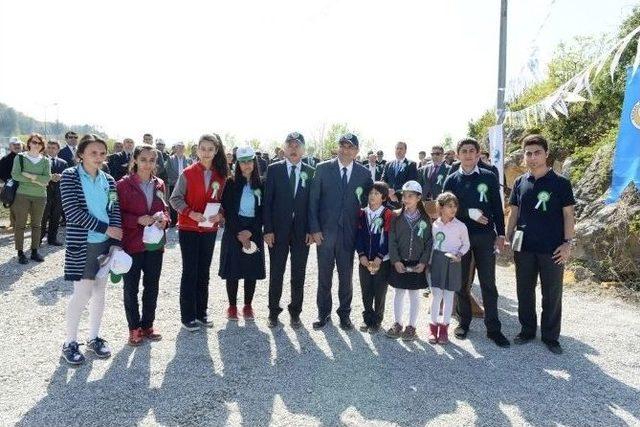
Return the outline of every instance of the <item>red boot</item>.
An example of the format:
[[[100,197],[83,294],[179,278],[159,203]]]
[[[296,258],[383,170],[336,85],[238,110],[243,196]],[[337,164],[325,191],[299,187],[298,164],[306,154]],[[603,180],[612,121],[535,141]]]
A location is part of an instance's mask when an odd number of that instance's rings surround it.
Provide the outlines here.
[[[129,334],[128,345],[133,346],[139,346],[143,341],[142,329],[140,328],[135,328],[137,329],[132,329]]]
[[[448,329],[449,325],[443,324],[439,324],[438,327],[438,343],[443,345],[448,343],[449,342],[448,335]]]
[[[438,325],[430,323],[429,325],[429,329],[428,342],[431,344],[435,344],[437,343],[438,331]]]

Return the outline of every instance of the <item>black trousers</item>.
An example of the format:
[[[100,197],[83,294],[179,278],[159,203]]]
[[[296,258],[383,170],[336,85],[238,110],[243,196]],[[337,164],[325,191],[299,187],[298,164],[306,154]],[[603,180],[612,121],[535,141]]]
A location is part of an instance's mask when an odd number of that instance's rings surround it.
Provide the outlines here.
[[[59,191],[48,189],[47,192],[47,199],[41,223],[41,228],[42,232],[41,236],[41,240],[44,239],[45,233],[46,232],[48,242],[56,241],[59,227],[63,211],[61,197]]]
[[[460,317],[460,326],[468,329],[472,319],[472,312],[470,298],[471,272],[474,262],[478,272],[485,313],[484,321],[488,334],[500,332],[501,328],[497,307],[498,293],[495,281],[495,257],[494,246],[496,237],[494,233],[487,233],[470,236],[471,249],[462,257],[462,278],[463,282],[461,290],[456,293],[457,311]]]
[[[226,279],[226,287],[229,303],[232,307],[237,305],[237,297],[239,285],[239,280],[235,279]],[[251,305],[254,296],[256,285],[256,280],[244,279],[244,305]]]
[[[146,251],[139,253],[132,254],[132,265],[130,270],[123,276],[124,286],[124,305],[129,329],[132,330],[140,327],[145,329],[152,327],[155,317],[159,287],[159,281],[162,267],[163,251]],[[141,274],[143,287],[142,300],[142,317],[140,314],[138,300],[138,293]]]
[[[298,317],[302,310],[304,291],[304,287],[309,249],[303,238],[295,238],[292,236],[288,239],[276,235],[274,247],[269,248],[270,260],[269,283],[269,317],[276,318],[282,311],[280,304],[283,288],[283,279],[289,254],[291,252],[291,302],[288,306],[288,310],[291,316]]]
[[[180,300],[181,318],[182,324],[207,317],[208,293],[211,263],[216,240],[217,232],[205,233],[179,230],[179,238],[182,260],[182,274],[180,288]]]
[[[387,260],[382,263],[380,268],[375,275],[371,275],[368,269],[359,264],[359,276],[364,309],[363,314],[364,323],[368,326],[381,325],[384,315],[384,311],[388,282],[388,278],[390,271],[390,261]]]
[[[317,303],[319,319],[323,319],[331,314],[332,306],[332,296],[331,292],[334,267],[337,267],[339,283],[338,293],[339,301],[339,306],[337,313],[341,319],[348,319],[350,315],[353,290],[352,278],[353,272],[353,262],[355,251],[353,243],[349,243],[346,234],[346,230],[339,226],[336,232],[328,233],[323,233],[324,240],[321,245],[317,247],[318,273]]]
[[[550,254],[541,254],[529,252],[514,252],[516,273],[518,306],[518,316],[522,328],[521,333],[535,336],[537,328],[536,305],[536,295],[535,291],[537,282],[540,276],[542,299],[541,330],[541,338],[546,341],[557,341],[560,335],[561,321],[564,265],[559,265],[554,262]]]

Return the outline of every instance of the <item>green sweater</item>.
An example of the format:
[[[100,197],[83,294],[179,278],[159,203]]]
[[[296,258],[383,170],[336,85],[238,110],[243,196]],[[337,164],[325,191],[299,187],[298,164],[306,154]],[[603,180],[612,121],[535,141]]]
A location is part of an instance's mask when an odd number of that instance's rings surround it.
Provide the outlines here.
[[[30,161],[24,153],[20,153],[15,157],[11,173],[13,180],[20,183],[16,193],[34,197],[42,197],[46,198],[47,194],[46,186],[51,178],[51,167],[49,159],[43,156],[40,161],[35,164]],[[23,172],[34,174],[37,182],[45,185],[39,185],[23,175]],[[20,156],[23,156],[23,170],[20,164]]]

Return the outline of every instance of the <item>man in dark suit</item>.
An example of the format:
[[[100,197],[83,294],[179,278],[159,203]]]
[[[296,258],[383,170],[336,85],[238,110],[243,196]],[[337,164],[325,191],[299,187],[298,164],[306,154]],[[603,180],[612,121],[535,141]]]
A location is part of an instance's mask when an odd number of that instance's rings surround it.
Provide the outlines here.
[[[60,150],[58,156],[67,163],[68,168],[76,165],[76,149],[78,142],[78,134],[72,131],[67,131],[65,135],[66,146]]]
[[[302,161],[310,166],[315,168],[317,164],[321,161],[318,157],[314,156],[314,148],[310,147],[306,156],[302,158]]]
[[[396,159],[385,164],[382,180],[389,185],[389,199],[391,204],[396,207],[400,207],[401,203],[401,191],[403,184],[410,180],[417,180],[417,166],[416,162],[406,159],[407,143],[400,141],[395,145],[395,153]]]
[[[186,167],[192,164],[192,160],[185,156],[185,148],[183,142],[177,142],[173,145],[174,149],[174,154],[170,156],[165,163],[165,167],[167,178],[168,197],[171,195],[181,173]],[[170,226],[175,227],[177,223],[177,213],[173,207],[169,206],[170,215],[171,221]]]
[[[47,186],[47,199],[41,223],[41,240],[43,239],[46,231],[48,245],[55,246],[62,246],[57,237],[58,230],[62,213],[62,203],[59,183],[62,172],[68,167],[67,162],[59,158],[60,146],[59,142],[55,140],[50,140],[47,144],[47,154],[50,159],[51,167],[51,179]]]
[[[384,167],[383,165],[377,163],[377,159],[375,153],[371,150],[368,155],[368,159],[365,161],[364,165],[370,173],[373,181],[378,181],[381,179]]]
[[[444,150],[442,146],[437,145],[432,147],[431,152],[432,163],[418,169],[418,181],[422,187],[422,194],[424,200],[430,199],[435,200],[440,193],[441,195],[444,182],[449,173],[449,167],[444,161]]]
[[[387,162],[384,158],[384,154],[382,150],[378,150],[376,154],[378,164],[384,166]]]
[[[357,137],[352,134],[346,134],[340,138],[337,158],[318,164],[312,185],[309,204],[309,228],[317,245],[318,267],[318,288],[317,292],[318,320],[312,325],[316,329],[323,328],[330,319],[332,304],[331,292],[333,271],[337,263],[339,282],[339,306],[337,313],[340,318],[340,328],[347,330],[353,328],[350,317],[353,288],[352,283],[353,263],[358,217],[361,208],[367,204],[368,194],[373,184],[369,171],[362,165],[354,161],[358,152],[359,144]]]
[[[267,161],[263,158],[262,153],[261,151],[256,151],[256,160],[258,164],[260,175],[260,176],[263,180],[265,179],[268,165]]]
[[[268,167],[265,188],[264,211],[264,241],[269,246],[270,260],[269,289],[269,310],[268,327],[275,327],[278,323],[278,315],[283,311],[280,307],[284,274],[289,253],[291,254],[291,302],[288,306],[292,328],[301,327],[300,315],[302,308],[304,286],[309,247],[312,241],[308,224],[308,216],[309,196],[315,169],[301,161],[301,157],[304,152],[304,136],[297,132],[292,132],[286,138],[284,149],[285,160],[273,163]]]
[[[113,154],[108,157],[108,167],[111,175],[116,182],[129,172],[129,164],[131,160],[134,147],[134,141],[130,138],[125,138],[123,141],[123,151]]]

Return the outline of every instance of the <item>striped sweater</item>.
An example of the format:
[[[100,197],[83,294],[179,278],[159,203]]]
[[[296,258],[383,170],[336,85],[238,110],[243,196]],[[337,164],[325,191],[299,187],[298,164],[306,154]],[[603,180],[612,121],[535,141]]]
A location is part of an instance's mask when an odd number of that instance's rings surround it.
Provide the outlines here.
[[[90,214],[87,207],[78,170],[82,165],[66,169],[62,174],[62,178],[60,182],[63,210],[67,221],[66,236],[66,247],[64,271],[64,280],[75,281],[81,280],[86,261],[87,247],[87,236],[89,230],[105,233],[109,226],[121,227],[121,220],[119,202],[115,201],[109,213],[109,223],[102,222]],[[110,193],[116,191],[115,181],[111,176],[107,175]]]

